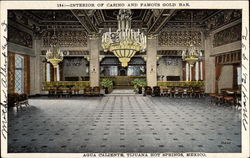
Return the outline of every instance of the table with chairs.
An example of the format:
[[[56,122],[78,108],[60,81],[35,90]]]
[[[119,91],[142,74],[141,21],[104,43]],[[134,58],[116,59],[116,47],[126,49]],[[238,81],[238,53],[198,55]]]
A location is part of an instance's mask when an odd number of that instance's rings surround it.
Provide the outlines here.
[[[204,87],[204,81],[158,81],[157,84],[160,88],[161,92],[161,96],[165,96],[173,98],[199,98],[203,96],[205,96],[205,91],[203,87]]]
[[[222,88],[224,89],[220,89],[220,93],[211,93],[210,96],[210,102],[215,105],[219,105],[226,106],[234,107],[238,109],[241,107],[241,91],[240,89],[226,88]]]
[[[205,96],[205,92],[203,88],[191,87],[160,87],[161,91],[161,96],[165,96],[173,98],[200,98]]]
[[[78,94],[87,95],[100,95],[100,87],[90,87],[89,81],[51,81],[49,82],[44,82],[43,85],[43,89],[44,91],[48,91],[48,96],[51,97],[70,97],[74,95],[80,95]]]

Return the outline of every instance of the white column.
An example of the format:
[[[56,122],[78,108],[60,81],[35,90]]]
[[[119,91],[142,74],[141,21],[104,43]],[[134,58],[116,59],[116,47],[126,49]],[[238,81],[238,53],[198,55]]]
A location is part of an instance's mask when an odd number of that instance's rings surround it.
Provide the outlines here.
[[[46,81],[51,81],[50,76],[50,63],[47,63],[46,70],[47,68],[46,73]]]
[[[203,72],[202,61],[200,61],[200,80],[203,80]]]
[[[157,55],[157,37],[154,35],[150,35],[148,36],[147,47],[147,58],[146,65],[147,71],[146,69],[147,81],[147,85],[151,87],[156,86],[157,86]]]
[[[215,81],[216,83],[215,78],[215,57],[211,57],[210,55],[212,54],[212,36],[208,35],[205,39],[205,46],[204,44],[205,51],[204,56],[205,54],[205,63],[206,73],[202,75],[205,75],[206,82],[205,83],[205,92],[208,93],[214,93],[215,91]]]
[[[189,77],[190,75],[189,80],[192,81],[192,67],[189,63]]]
[[[57,67],[57,81],[60,81],[60,68],[58,64]]]
[[[89,43],[90,57],[90,64],[89,68],[90,67],[89,71],[90,77],[90,86],[92,87],[99,86],[100,72],[99,53],[99,37],[94,35],[91,35],[89,39]]]
[[[189,81],[189,65],[187,61],[186,64],[186,81]]]
[[[198,81],[199,79],[199,62],[198,60],[195,64],[195,80]]]
[[[43,77],[44,74],[45,76],[45,72],[43,75],[41,72],[42,64],[40,54],[41,56],[41,46],[42,40],[41,42],[40,37],[35,36],[33,42],[34,43],[33,47],[35,54],[35,56],[30,56],[30,94],[37,94],[41,93],[42,86],[42,82],[44,82]]]

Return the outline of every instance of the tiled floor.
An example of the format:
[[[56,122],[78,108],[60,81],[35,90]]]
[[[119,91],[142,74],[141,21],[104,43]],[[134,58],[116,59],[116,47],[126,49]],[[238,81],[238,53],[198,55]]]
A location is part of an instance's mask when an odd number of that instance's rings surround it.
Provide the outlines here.
[[[75,152],[79,153],[92,152],[241,152],[241,124],[240,111],[227,107],[221,107],[210,105],[207,98],[197,99],[178,99],[163,97],[123,96],[116,95],[105,97],[83,97],[57,100],[55,99],[33,99],[29,101],[31,106],[16,113],[12,111],[9,112],[9,125],[8,152]]]

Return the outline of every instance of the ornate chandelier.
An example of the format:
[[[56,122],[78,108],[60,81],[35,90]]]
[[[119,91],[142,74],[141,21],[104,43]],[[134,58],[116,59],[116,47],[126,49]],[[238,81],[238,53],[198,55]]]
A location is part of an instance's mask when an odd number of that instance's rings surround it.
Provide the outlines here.
[[[130,60],[135,54],[137,52],[141,51],[145,51],[146,47],[146,36],[138,30],[139,31],[134,31],[131,27],[131,25],[132,15],[131,10],[120,9],[122,10],[119,10],[119,14],[117,16],[118,24],[118,28],[116,32],[111,32],[111,29],[109,29],[109,32],[104,33],[102,37],[102,46],[105,52],[109,51],[114,53],[115,56],[118,57],[120,62],[123,67],[127,67]]]
[[[53,65],[54,69],[56,69],[58,65],[58,63],[62,61],[63,59],[63,53],[60,51],[58,43],[58,39],[55,33],[55,25],[54,28],[54,33],[52,37],[51,38],[51,47],[47,50],[46,55],[46,59]],[[53,15],[54,22],[55,24],[55,11]]]
[[[182,59],[187,62],[192,66],[193,66],[195,62],[199,60],[200,54],[200,50],[196,48],[194,43],[190,43],[190,44],[187,50],[182,52]]]
[[[182,59],[187,62],[192,66],[193,66],[195,62],[199,60],[201,52],[199,48],[198,50],[198,46],[197,48],[196,45],[195,40],[194,42],[195,37],[192,37],[192,33],[190,33],[190,38],[189,36],[190,43],[189,41],[189,46],[186,51],[185,49],[182,53]],[[191,12],[191,25],[190,27],[192,32],[193,15],[193,12]]]

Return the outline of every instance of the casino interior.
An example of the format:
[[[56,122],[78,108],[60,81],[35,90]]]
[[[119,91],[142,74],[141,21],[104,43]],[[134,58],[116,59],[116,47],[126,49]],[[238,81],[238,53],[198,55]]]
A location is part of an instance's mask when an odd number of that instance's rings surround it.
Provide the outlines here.
[[[241,152],[241,38],[242,16],[241,10],[191,9],[134,9],[130,10],[122,9],[106,9],[101,10],[8,10],[8,96],[9,118],[8,152],[20,153],[27,152],[57,152],[61,153],[88,152],[215,152]]]

